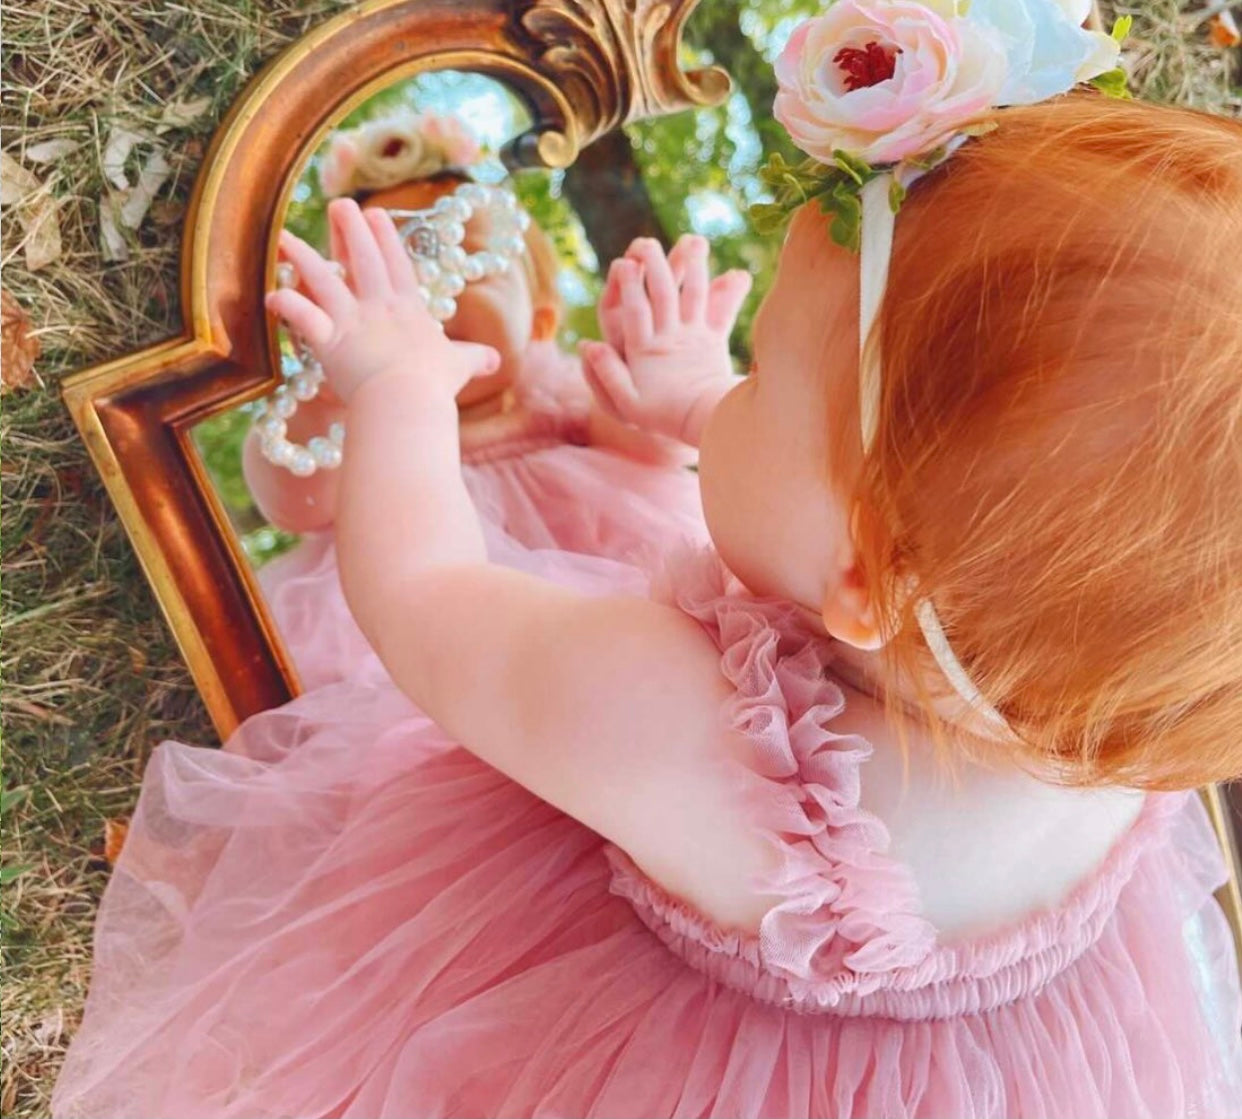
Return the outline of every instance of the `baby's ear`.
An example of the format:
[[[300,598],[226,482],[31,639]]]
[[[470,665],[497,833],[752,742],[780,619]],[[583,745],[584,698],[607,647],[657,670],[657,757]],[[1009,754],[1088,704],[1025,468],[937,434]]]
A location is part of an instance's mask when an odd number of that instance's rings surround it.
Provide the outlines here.
[[[835,584],[828,588],[820,611],[825,627],[831,636],[858,649],[873,651],[884,647],[887,639],[878,623],[871,595],[857,563],[852,563],[838,573],[839,577]]]
[[[535,307],[532,320],[532,338],[537,341],[549,341],[555,337],[559,324],[559,314],[556,308],[546,305],[540,305]]]
[[[834,570],[830,572],[821,609],[821,617],[828,632],[837,639],[858,649],[872,651],[880,649],[887,643],[889,635],[880,623],[875,598],[860,561],[857,547],[864,511],[861,504],[855,503],[850,512],[847,531],[843,528]]]

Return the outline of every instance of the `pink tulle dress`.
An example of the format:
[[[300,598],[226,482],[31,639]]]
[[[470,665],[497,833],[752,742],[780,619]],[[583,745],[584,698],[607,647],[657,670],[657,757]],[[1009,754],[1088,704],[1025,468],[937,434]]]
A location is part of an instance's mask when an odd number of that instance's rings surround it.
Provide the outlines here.
[[[872,747],[857,735],[833,731],[847,703],[831,672],[832,648],[779,603],[750,596],[705,545],[692,475],[640,465],[564,441],[578,420],[549,409],[541,434],[474,453],[466,469],[494,558],[590,593],[658,593],[696,619],[720,648],[730,723],[753,741],[762,831],[783,857],[769,891],[779,899],[755,936],[717,927],[643,875],[623,853],[454,744],[394,687],[342,612],[328,543],[294,555],[275,591],[275,610],[297,652],[308,689],[293,702],[250,719],[220,751],[164,743],[153,754],[128,840],[100,909],[92,995],[54,1097],[57,1116],[268,1119],[279,1117],[859,1117],[1220,1117],[1242,1114],[1242,1012],[1228,929],[1211,893],[1224,874],[1213,835],[1193,795],[1149,795],[1135,823],[1059,906],[966,940],[943,941],[924,915],[909,870],[889,853],[887,827],[861,805]],[[653,592],[651,557],[662,554],[664,573]]]

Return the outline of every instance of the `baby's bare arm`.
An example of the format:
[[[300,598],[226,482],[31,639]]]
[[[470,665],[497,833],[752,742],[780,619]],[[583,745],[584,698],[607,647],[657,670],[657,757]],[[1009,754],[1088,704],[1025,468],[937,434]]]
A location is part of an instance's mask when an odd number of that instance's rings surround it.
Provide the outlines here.
[[[672,609],[638,598],[593,598],[487,562],[483,533],[462,479],[456,395],[471,376],[496,370],[495,352],[446,339],[420,299],[410,260],[387,213],[363,218],[354,203],[337,201],[328,218],[342,224],[349,246],[351,288],[307,245],[286,234],[281,244],[307,282],[309,296],[281,290],[267,300],[315,349],[333,389],[348,404],[336,541],[342,585],[353,614],[399,686],[459,742],[516,780],[620,845],[659,881],[723,922],[754,928],[768,901],[753,897],[752,882],[769,855],[739,811],[737,784],[725,758],[747,751],[720,723],[727,691],[714,645],[692,620]]]
[[[731,751],[745,755],[749,745],[732,739],[719,716],[729,688],[719,671],[719,651],[697,624],[677,610],[639,598],[591,598],[519,572],[487,564],[477,517],[461,480],[455,408],[417,376],[392,375],[364,384],[351,400],[338,541],[343,586],[354,614],[397,684],[454,739],[514,780],[616,843],[662,884],[723,923],[754,928],[771,901],[754,895],[750,882],[770,857],[739,811],[736,775],[727,766]]]
[[[749,824],[740,799],[740,781],[729,763],[746,762],[752,744],[731,735],[720,716],[730,688],[719,670],[719,652],[695,622],[671,608],[637,598],[588,598],[515,571],[498,567],[466,566],[426,571],[390,592],[385,662],[395,681],[451,736],[494,767],[621,847],[654,879],[720,923],[753,931],[773,901],[755,893],[752,882],[769,867],[770,850]]]

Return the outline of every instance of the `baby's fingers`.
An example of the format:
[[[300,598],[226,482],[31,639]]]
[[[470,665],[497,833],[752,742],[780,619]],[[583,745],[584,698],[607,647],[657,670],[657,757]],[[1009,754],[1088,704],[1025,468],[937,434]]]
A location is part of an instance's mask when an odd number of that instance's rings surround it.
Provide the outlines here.
[[[279,234],[279,248],[284,257],[293,264],[302,286],[314,302],[333,319],[342,318],[354,306],[354,297],[338,269],[331,263],[325,260],[314,248],[286,229]]]
[[[706,318],[709,327],[719,331],[730,331],[744,302],[752,287],[752,276],[748,272],[739,269],[725,273],[712,281],[708,291]]]
[[[477,377],[488,376],[497,372],[501,363],[500,353],[493,347],[488,345],[470,342],[453,342],[453,348],[463,362],[463,368],[466,374],[464,383]]]
[[[336,224],[348,256],[351,282],[359,298],[377,298],[385,296],[393,290],[387,265],[378,245],[374,228],[364,217],[356,201],[352,199],[335,199],[328,205],[328,222]]]
[[[584,380],[595,402],[604,413],[618,420],[625,422],[608,395],[607,390],[594,370],[590,361],[583,356],[582,367]]]
[[[347,283],[350,272],[347,249],[343,241],[336,223],[328,222],[329,248],[329,260],[336,266],[344,270],[342,274]]]
[[[679,312],[682,321],[689,323],[702,321],[706,313],[709,279],[709,244],[703,236],[688,234],[681,237],[670,254],[670,261],[680,284],[681,291]]]
[[[292,333],[304,339],[314,350],[319,351],[328,345],[334,334],[333,320],[325,311],[305,296],[292,289],[281,289],[266,294],[265,305],[267,309],[286,323]]]
[[[650,345],[654,328],[652,306],[643,282],[642,268],[636,263],[627,259],[619,265],[619,281],[621,300],[621,319],[627,356],[631,355]]]
[[[678,318],[678,302],[677,285],[669,262],[659,242],[651,238],[640,238],[634,241],[627,253],[627,257],[641,266],[649,297],[654,331],[660,332],[674,325]]]
[[[598,307],[598,317],[604,340],[620,353],[624,354],[624,331],[619,277],[622,260],[618,258],[613,260],[609,268],[605,285]]]
[[[581,347],[584,375],[603,409],[619,419],[628,420],[638,399],[638,394],[628,368],[612,346],[601,342],[584,342]]]
[[[373,208],[366,211],[364,215],[373,232],[393,290],[406,295],[417,290],[418,282],[413,263],[390,214],[383,208]]]

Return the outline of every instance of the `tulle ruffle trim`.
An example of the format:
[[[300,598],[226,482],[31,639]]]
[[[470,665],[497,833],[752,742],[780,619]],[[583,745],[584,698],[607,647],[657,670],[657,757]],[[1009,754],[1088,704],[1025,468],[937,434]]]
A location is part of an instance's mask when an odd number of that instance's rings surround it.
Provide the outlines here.
[[[763,1001],[802,1011],[918,1019],[985,1011],[1031,994],[1078,959],[1099,937],[1141,855],[1166,832],[1168,820],[1191,794],[1150,794],[1136,823],[1114,847],[1100,869],[1071,893],[1061,906],[1037,913],[986,936],[939,945],[934,928],[921,914],[917,888],[907,867],[887,855],[890,837],[883,822],[861,807],[861,770],[873,747],[859,735],[834,733],[830,724],[845,710],[845,696],[825,674],[831,645],[806,627],[788,603],[751,597],[711,551],[700,551],[676,564],[676,604],[706,627],[721,648],[723,673],[736,689],[726,708],[727,723],[754,743],[748,798],[755,823],[779,855],[778,870],[755,888],[782,900],[765,915],[757,935],[718,927],[644,875],[620,850],[609,848],[614,891],[627,899],[662,942],[693,966]]]

